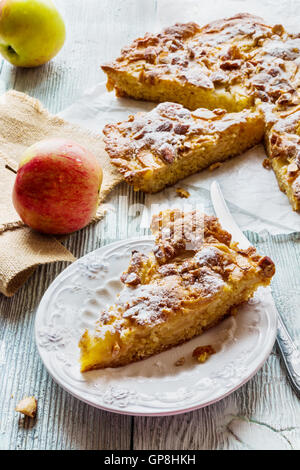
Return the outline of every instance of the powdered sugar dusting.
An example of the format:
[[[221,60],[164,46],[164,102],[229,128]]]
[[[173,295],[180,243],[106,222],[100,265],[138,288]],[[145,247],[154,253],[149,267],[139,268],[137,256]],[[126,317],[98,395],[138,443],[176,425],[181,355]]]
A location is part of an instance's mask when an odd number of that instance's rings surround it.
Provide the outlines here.
[[[240,93],[249,97],[258,98],[262,101],[281,104],[281,100],[293,102],[300,83],[297,76],[300,57],[300,38],[286,32],[283,26],[278,24],[273,26],[266,25],[261,18],[246,14],[239,14],[234,17],[215,21],[202,28],[195,23],[177,24],[157,35],[147,35],[143,38],[137,40],[130,46],[125,49],[112,67],[124,69],[135,62],[139,71],[142,59],[143,67],[139,77],[139,81],[155,85],[157,79],[174,80],[182,84],[188,83],[194,87],[206,90],[216,90],[220,88],[234,96],[238,85],[237,101]],[[279,68],[274,76],[275,67]],[[287,97],[285,93],[292,93]]]
[[[213,135],[217,132],[222,132],[234,125],[244,122],[251,115],[251,111],[247,110],[237,113],[231,113],[227,114],[224,110],[217,109],[214,111],[209,111],[201,108],[192,112],[186,109],[180,104],[166,102],[159,105],[150,112],[137,115],[122,123],[107,126],[104,130],[105,138],[106,142],[118,148],[122,147],[122,139],[126,139],[126,148],[123,157],[132,160],[139,158],[144,150],[150,150],[158,157],[166,163],[172,163],[174,160],[190,150],[192,141],[203,135]],[[139,160],[139,163],[143,162],[143,157]]]

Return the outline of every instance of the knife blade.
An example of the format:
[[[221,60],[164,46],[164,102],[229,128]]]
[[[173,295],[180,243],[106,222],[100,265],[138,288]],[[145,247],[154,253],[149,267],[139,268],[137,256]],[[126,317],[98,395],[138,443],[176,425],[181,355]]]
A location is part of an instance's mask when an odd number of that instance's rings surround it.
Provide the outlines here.
[[[223,195],[220,187],[218,183],[214,181],[211,186],[211,197],[215,212],[223,228],[231,234],[234,241],[238,242],[241,249],[245,249],[250,248],[251,244],[236,223],[231,214],[228,208]]]
[[[295,392],[300,399],[300,353],[290,335],[282,317],[276,308],[278,319],[277,332],[276,341],[279,353],[286,369],[289,380]],[[233,241],[238,242],[241,249],[247,249],[251,244],[238,226],[230,212],[223,196],[220,186],[216,180],[211,185],[210,192],[212,203],[216,214],[223,228],[231,233]],[[270,288],[267,289],[271,292]]]

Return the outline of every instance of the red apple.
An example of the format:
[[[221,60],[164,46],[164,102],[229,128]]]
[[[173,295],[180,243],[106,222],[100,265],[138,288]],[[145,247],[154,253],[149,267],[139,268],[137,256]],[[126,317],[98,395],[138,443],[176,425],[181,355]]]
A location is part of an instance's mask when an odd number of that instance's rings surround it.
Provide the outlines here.
[[[95,215],[99,199],[99,193],[102,181],[102,170],[98,161],[94,155],[76,142],[63,139],[49,139],[37,143],[27,149],[23,155],[17,174],[13,191],[13,201],[15,209],[26,224],[39,232],[51,234],[67,234],[80,229],[87,225]]]

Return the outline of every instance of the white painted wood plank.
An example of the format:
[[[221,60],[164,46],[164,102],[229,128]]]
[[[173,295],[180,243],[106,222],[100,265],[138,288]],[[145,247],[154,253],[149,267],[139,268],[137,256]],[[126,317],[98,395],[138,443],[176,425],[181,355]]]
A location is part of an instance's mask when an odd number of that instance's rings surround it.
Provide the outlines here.
[[[11,300],[0,296],[0,340],[4,350],[5,364],[0,364],[0,449],[126,449],[130,448],[132,418],[100,411],[80,402],[66,393],[52,381],[41,363],[35,346],[33,332],[35,310],[43,294],[50,283],[66,265],[62,263],[40,268],[23,288]],[[120,46],[145,30],[155,11],[155,1],[132,1],[120,2],[116,0],[87,0],[83,2],[74,2],[70,0],[61,0],[57,3],[64,8],[68,26],[69,37],[65,47],[51,63],[38,69],[26,70],[17,70],[5,62],[1,62],[2,67],[0,77],[3,91],[12,87],[38,98],[53,112],[59,111],[80,97],[83,91],[104,78],[100,70],[100,64],[119,52]],[[122,210],[118,209],[120,196],[129,195],[134,201],[138,196],[124,184],[112,195],[111,202],[116,207],[117,223],[110,223],[110,216],[104,221],[70,236],[66,243],[69,249],[78,257],[106,243],[121,238],[127,238],[130,234],[130,227],[127,223],[127,200],[120,203]],[[14,412],[15,404],[19,399],[28,394],[37,396],[38,402],[38,414],[36,420],[24,419]]]
[[[133,449],[246,449],[264,446],[283,448],[299,448],[299,402],[287,384],[286,377],[275,351],[270,357],[262,370],[247,384],[229,397],[215,405],[196,412],[169,418],[132,418],[99,411],[80,402],[66,393],[52,381],[41,363],[34,344],[33,329],[35,310],[46,288],[66,265],[62,264],[41,267],[13,299],[0,298],[0,449],[129,449],[131,445],[131,434],[133,430]],[[87,88],[104,79],[99,64],[116,56],[120,48],[138,36],[155,29],[156,0],[86,0],[82,3],[71,0],[57,0],[58,4],[64,11],[69,33],[66,45],[59,55],[49,65],[33,70],[18,70],[3,61],[0,62],[0,81],[1,91],[12,88],[25,92],[40,99],[52,112],[56,112],[71,104]],[[148,231],[140,229],[140,216],[131,214],[129,210],[132,204],[144,202],[144,196],[135,192],[124,184],[117,188],[110,200],[116,212],[108,214],[104,221],[70,236],[65,245],[78,257],[102,245],[118,239],[143,235]],[[14,411],[17,400],[27,394],[32,394],[38,397],[39,407],[37,419],[33,421],[19,417]]]

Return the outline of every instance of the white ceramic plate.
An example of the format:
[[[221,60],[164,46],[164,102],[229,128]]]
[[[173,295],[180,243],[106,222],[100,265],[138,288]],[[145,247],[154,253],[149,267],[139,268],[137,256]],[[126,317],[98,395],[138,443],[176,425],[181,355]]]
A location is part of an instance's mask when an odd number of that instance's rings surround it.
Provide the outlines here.
[[[143,361],[119,368],[80,373],[78,341],[85,328],[92,328],[102,308],[106,305],[114,302],[121,285],[119,279],[121,272],[127,268],[132,249],[148,252],[153,245],[153,240],[149,237],[116,242],[98,249],[72,264],[58,276],[45,293],[37,312],[35,326],[36,341],[40,355],[47,369],[57,383],[77,398],[96,407],[115,412],[134,415],[168,415],[182,413],[203,407],[222,399],[245,383],[260,369],[272,350],[276,334],[277,314],[269,289],[260,289],[252,300],[247,304],[242,306],[237,316],[228,318],[220,324],[202,335],[182,345]],[[197,364],[191,357],[193,349],[202,345],[213,345],[217,352],[204,364]],[[186,358],[185,365],[178,367],[174,363],[182,357]]]

